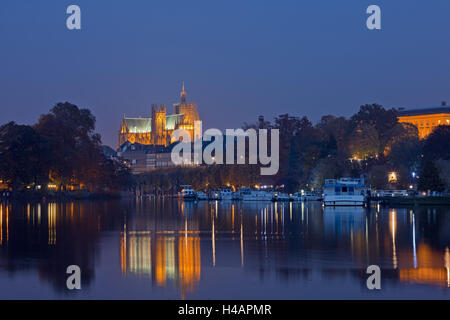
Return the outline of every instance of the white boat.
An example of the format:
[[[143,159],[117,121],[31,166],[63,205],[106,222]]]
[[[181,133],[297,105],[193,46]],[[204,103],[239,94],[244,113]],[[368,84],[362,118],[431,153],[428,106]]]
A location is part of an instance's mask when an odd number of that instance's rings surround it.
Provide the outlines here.
[[[365,205],[366,199],[366,189],[363,178],[343,178],[339,179],[326,179],[324,187],[324,204],[327,206],[361,206]]]
[[[183,200],[188,201],[196,200],[197,197],[195,191],[192,189],[184,188],[183,190],[182,188],[181,195]]]
[[[302,195],[302,201],[322,201],[323,199],[322,193],[312,192],[307,192]]]
[[[302,196],[301,192],[297,192],[291,195],[290,196],[290,201],[298,202],[302,201]]]
[[[222,188],[224,189],[221,189],[220,193],[222,201],[223,200],[232,200],[233,198],[233,191],[231,189],[227,188]]]
[[[249,188],[241,188],[240,191],[241,196],[243,201],[271,201],[273,197],[273,196],[270,192],[258,190],[252,190]]]
[[[242,196],[240,192],[238,191],[234,192],[233,192],[232,196],[232,200],[238,200],[236,201],[242,200]]]
[[[210,190],[209,196],[209,200],[222,200],[222,199],[220,191],[216,190],[212,190],[211,192]]]
[[[200,200],[208,200],[208,197],[206,193],[202,191],[198,191],[197,194],[197,199]]]
[[[408,192],[405,190],[376,190],[374,194],[375,196],[380,197],[404,197],[408,196]]]
[[[278,192],[274,193],[272,197],[272,201],[279,202],[286,201],[290,201],[290,198],[288,194],[284,193],[283,193]]]

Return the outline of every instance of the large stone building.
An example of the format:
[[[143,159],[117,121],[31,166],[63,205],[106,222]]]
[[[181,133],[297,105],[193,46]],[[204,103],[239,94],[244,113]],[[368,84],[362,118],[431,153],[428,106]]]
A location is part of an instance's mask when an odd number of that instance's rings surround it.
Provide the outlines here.
[[[406,110],[400,107],[398,114],[398,118],[399,122],[410,123],[414,125],[418,128],[419,134],[419,139],[425,139],[437,126],[442,125],[450,125],[450,108],[444,101],[440,107],[436,107],[421,109],[416,109]]]
[[[166,146],[158,145],[145,145],[137,143],[132,143],[127,141],[117,150],[117,156],[127,161],[130,168],[133,173],[138,174],[148,172],[157,169],[171,167],[175,166],[171,159],[171,150],[173,145]]]
[[[171,135],[175,129],[185,129],[190,133],[192,141],[194,138],[194,125],[195,121],[200,121],[196,103],[191,103],[186,101],[186,94],[183,83],[180,103],[173,104],[174,114],[167,115],[166,105],[152,105],[151,114],[151,118],[128,118],[124,116],[119,131],[118,148],[126,142],[143,144],[144,145],[159,145],[166,146],[171,143]]]

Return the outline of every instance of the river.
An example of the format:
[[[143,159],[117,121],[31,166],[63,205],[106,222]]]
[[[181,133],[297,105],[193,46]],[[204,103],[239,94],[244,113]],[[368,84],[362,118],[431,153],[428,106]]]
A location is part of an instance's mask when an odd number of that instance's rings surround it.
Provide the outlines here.
[[[0,299],[417,299],[448,299],[450,295],[450,207],[382,208],[325,208],[319,203],[289,203],[216,201],[184,202],[171,198],[141,198],[100,201],[82,201],[39,204],[0,203]],[[369,290],[365,284],[369,275],[366,271],[369,264],[381,267],[381,290]],[[68,265],[78,265],[81,271],[81,290],[68,290],[66,283],[69,276],[66,272]]]

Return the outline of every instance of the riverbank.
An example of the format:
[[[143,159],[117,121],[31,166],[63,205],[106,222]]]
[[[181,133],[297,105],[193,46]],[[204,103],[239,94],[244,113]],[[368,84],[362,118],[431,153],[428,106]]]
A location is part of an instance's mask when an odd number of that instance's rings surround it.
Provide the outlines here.
[[[100,192],[76,191],[54,192],[23,191],[20,192],[4,192],[0,193],[0,201],[22,201],[31,202],[54,201],[61,201],[84,200],[103,200],[119,198],[127,194],[120,192]]]

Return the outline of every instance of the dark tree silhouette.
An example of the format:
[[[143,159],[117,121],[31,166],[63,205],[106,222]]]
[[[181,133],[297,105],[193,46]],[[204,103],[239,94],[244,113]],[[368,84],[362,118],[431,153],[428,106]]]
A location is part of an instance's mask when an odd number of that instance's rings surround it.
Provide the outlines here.
[[[38,184],[42,184],[48,182],[49,158],[50,149],[48,142],[31,127],[26,125],[17,125],[14,121],[0,127],[0,177],[7,181],[12,190],[16,191],[31,185],[35,188]]]
[[[439,176],[439,172],[435,165],[433,161],[427,158],[424,163],[420,176],[418,187],[419,190],[424,191],[436,191],[440,192],[445,189],[445,185]]]
[[[424,154],[427,158],[434,159],[439,159],[450,160],[450,149],[448,145],[450,138],[450,126],[446,125],[441,125],[436,128],[428,137],[425,142],[424,149]]]

